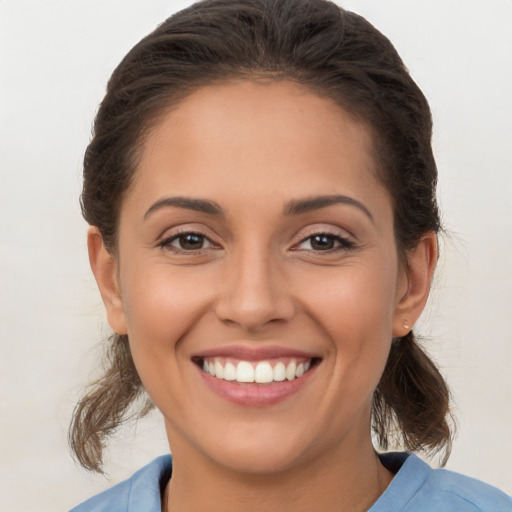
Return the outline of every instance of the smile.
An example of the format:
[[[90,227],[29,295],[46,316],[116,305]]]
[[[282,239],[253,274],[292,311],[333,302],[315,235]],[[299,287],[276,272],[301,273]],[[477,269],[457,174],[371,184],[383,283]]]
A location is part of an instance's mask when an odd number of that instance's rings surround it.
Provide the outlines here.
[[[311,382],[323,359],[317,355],[287,347],[271,346],[253,348],[240,345],[222,347],[206,350],[192,356],[192,361],[198,369],[201,379],[212,392],[236,406],[251,407],[265,407],[277,404],[292,397]]]
[[[259,361],[233,360],[228,360],[227,358],[215,357],[213,358],[204,358],[202,361],[202,367],[203,371],[218,379],[246,384],[254,383],[259,384],[270,384],[274,382],[292,381],[299,378],[311,369],[314,358],[289,358],[282,360],[263,360]]]

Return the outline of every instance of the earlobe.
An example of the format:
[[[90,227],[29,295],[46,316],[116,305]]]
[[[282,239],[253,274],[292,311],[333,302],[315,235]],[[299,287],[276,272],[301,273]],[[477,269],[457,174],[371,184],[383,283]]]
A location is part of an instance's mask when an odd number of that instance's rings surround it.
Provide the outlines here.
[[[90,264],[106,309],[107,319],[109,324],[114,331],[119,334],[127,334],[125,312],[117,280],[117,268],[115,258],[105,247],[101,233],[97,227],[91,226],[88,231],[88,235],[87,239]]]
[[[402,337],[409,333],[421,314],[427,301],[434,272],[437,260],[437,238],[435,233],[429,232],[423,236],[415,247],[407,253],[407,267],[402,271],[405,273],[406,287],[405,292],[399,291],[400,296],[396,307],[393,326],[393,337]]]

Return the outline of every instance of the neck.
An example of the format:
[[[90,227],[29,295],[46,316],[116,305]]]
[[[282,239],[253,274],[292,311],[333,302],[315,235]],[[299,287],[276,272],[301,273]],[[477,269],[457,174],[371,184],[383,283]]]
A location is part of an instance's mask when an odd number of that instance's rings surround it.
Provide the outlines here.
[[[216,464],[210,460],[202,464],[187,464],[188,459],[182,457],[180,453],[173,452],[173,475],[165,491],[163,512],[183,512],[206,510],[210,512],[252,511],[280,512],[284,509],[299,512],[318,510],[325,512],[363,512],[369,509],[387,487],[393,476],[381,463],[370,442],[364,447],[359,446],[358,450],[334,450],[320,459],[308,461],[291,469],[268,474],[252,474],[236,472]]]

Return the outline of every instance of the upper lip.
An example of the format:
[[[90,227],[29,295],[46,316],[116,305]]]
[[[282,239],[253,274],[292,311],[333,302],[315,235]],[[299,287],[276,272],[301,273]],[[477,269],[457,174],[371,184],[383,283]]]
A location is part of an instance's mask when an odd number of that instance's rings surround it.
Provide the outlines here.
[[[194,354],[193,358],[225,357],[249,361],[256,361],[286,357],[293,358],[306,358],[310,359],[319,357],[318,354],[286,347],[276,346],[249,347],[243,345],[232,345],[208,349]]]

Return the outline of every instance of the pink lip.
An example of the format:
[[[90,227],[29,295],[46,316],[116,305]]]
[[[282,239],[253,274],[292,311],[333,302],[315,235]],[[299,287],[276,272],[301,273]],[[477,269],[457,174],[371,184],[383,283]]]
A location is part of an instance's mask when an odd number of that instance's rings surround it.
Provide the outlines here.
[[[224,357],[249,361],[256,361],[280,358],[304,358],[309,359],[317,357],[319,355],[284,347],[274,346],[270,346],[254,348],[240,345],[227,346],[210,349],[194,355],[191,359],[218,357]]]
[[[316,371],[318,365],[314,365],[302,376],[291,381],[274,382],[269,384],[247,383],[239,383],[235,381],[228,381],[214,377],[201,369],[200,365],[195,365],[201,377],[210,390],[222,398],[236,405],[248,407],[266,407],[283,401],[300,391],[305,386]],[[316,356],[305,352],[277,347],[264,347],[255,349],[239,346],[206,350],[192,359],[216,357],[224,357],[252,361],[287,357],[311,359]]]
[[[277,382],[270,384],[242,384],[231,381],[227,381],[216,378],[198,368],[198,370],[205,382],[212,391],[221,397],[236,405],[250,407],[266,407],[283,401],[298,392],[309,380],[311,376],[315,371],[317,367],[313,367],[307,372],[299,378],[289,381]]]

